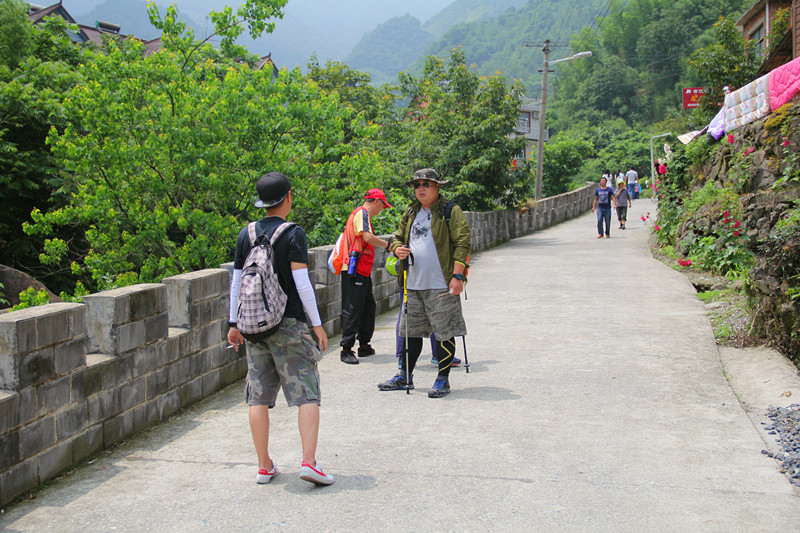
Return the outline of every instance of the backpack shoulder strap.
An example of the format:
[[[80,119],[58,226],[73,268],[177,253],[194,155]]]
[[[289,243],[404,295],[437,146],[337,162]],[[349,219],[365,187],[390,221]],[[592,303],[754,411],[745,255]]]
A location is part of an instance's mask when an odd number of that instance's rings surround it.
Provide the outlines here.
[[[440,214],[444,219],[447,224],[449,224],[453,208],[458,204],[453,200],[449,200],[443,204],[440,209]]]
[[[285,221],[279,225],[275,230],[270,238],[270,243],[273,247],[278,238],[288,229],[292,226],[297,225],[293,222]]]
[[[254,221],[249,223],[247,227],[248,231],[249,240],[250,240],[251,247],[256,245],[255,244],[257,239],[256,230],[256,222]]]

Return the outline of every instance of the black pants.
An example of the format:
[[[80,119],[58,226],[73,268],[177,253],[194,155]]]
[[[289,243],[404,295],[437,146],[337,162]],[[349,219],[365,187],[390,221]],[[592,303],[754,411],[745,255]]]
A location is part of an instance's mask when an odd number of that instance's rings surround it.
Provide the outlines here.
[[[352,275],[344,273],[342,277],[342,331],[341,346],[348,349],[353,347],[357,339],[361,345],[369,343],[374,333],[375,323],[376,303],[372,291],[372,282],[370,277],[358,274]]]
[[[455,353],[455,337],[444,341],[436,341],[436,351],[439,369],[438,375],[447,378],[450,372]],[[408,344],[408,371],[406,371],[406,362],[404,357],[401,357],[401,370],[405,376],[412,374],[422,350],[423,345],[422,338],[409,338],[405,339]]]

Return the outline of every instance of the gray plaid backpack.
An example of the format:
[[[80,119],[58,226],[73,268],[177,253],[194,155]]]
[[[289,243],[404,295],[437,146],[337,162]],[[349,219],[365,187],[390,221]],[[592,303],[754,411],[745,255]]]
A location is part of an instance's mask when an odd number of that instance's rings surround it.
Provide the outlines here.
[[[252,247],[244,263],[240,288],[238,297],[237,326],[244,338],[251,342],[257,342],[275,333],[283,317],[287,301],[287,296],[280,285],[277,274],[273,247],[278,238],[295,223],[285,222],[277,227],[269,239],[266,235],[256,236],[256,222],[250,222],[248,226],[248,235]]]

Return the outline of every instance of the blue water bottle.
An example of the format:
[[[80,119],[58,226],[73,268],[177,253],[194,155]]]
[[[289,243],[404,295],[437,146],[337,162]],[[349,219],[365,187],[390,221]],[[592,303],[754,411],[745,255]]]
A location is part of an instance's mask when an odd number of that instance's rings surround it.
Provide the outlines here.
[[[348,271],[346,272],[350,275],[354,275],[356,272],[357,263],[359,254],[356,250],[351,251],[349,258]]]

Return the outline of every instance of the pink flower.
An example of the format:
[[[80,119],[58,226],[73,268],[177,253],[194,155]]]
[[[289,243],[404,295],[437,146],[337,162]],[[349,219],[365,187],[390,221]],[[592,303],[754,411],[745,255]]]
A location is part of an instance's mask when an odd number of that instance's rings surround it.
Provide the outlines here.
[[[659,231],[660,229],[660,227],[656,224],[655,223],[654,227],[656,231]]]
[[[739,228],[741,224],[740,221],[736,220],[733,226],[735,228]]]
[[[782,146],[785,147],[789,145],[790,144],[790,140],[788,138],[784,138],[783,141]]]
[[[643,222],[646,222],[646,220],[645,216],[642,216],[641,219]]]
[[[723,214],[723,216],[727,218],[730,217],[730,211],[728,211],[726,210]]]
[[[734,136],[733,134],[729,134],[727,137],[728,142],[732,144],[734,143]]]
[[[740,237],[740,233],[737,229],[735,232],[734,230],[734,236],[738,237],[739,235]]]
[[[744,153],[744,155],[748,155],[754,151],[755,151],[755,148],[751,147],[747,149],[746,149]]]
[[[732,220],[733,219],[729,218],[730,217],[724,219],[724,223],[729,224]]]

